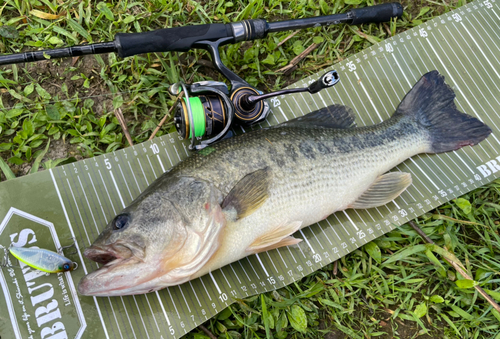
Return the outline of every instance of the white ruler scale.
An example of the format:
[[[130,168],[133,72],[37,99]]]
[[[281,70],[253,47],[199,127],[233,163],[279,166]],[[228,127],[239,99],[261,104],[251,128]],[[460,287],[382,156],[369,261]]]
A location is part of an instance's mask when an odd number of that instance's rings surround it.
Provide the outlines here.
[[[338,102],[353,108],[358,126],[375,124],[389,118],[401,100],[423,74],[437,68],[457,95],[455,102],[459,109],[482,120],[493,129],[493,134],[480,145],[438,155],[418,155],[397,166],[394,170],[412,173],[413,185],[398,198],[385,206],[367,210],[350,210],[334,214],[324,221],[297,232],[294,236],[305,240],[297,246],[285,247],[251,256],[184,284],[148,294],[131,297],[94,298],[79,297],[87,326],[81,337],[134,338],[178,338],[224,309],[237,298],[243,298],[285,286],[330,263],[415,217],[498,177],[500,172],[500,114],[500,7],[495,0],[474,2],[380,43],[334,66],[342,80],[334,87],[313,95],[303,93],[271,99],[272,114],[261,127],[277,124]],[[164,172],[188,156],[187,143],[174,134],[170,134],[136,146],[50,170],[49,181],[53,188],[55,200],[45,202],[62,210],[56,227],[62,240],[66,235],[76,237],[79,248],[77,258],[82,269],[72,272],[75,283],[86,273],[97,269],[98,265],[80,255],[94,240],[109,221]],[[317,79],[317,74],[292,86],[302,87]],[[14,181],[33,180],[49,175],[43,172]],[[29,324],[19,325],[19,333],[23,334]],[[9,303],[5,285],[4,294]],[[254,126],[245,131],[260,127]]]

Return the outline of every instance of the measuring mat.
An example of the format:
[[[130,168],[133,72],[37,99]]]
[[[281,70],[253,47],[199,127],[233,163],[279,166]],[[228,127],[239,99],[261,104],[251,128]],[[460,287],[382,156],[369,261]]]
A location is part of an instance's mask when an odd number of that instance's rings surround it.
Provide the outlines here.
[[[340,76],[340,83],[315,95],[299,94],[270,99],[272,113],[266,122],[252,129],[280,123],[334,103],[347,105],[354,109],[358,126],[375,124],[388,119],[404,96],[424,73],[437,69],[454,90],[458,109],[480,119],[492,128],[493,134],[476,146],[437,155],[417,155],[392,170],[412,173],[413,185],[393,202],[378,208],[340,212],[319,223],[299,231],[294,236],[305,240],[296,246],[281,248],[251,256],[187,283],[144,295],[121,297],[80,297],[75,287],[84,275],[97,269],[98,265],[82,257],[83,250],[91,244],[108,222],[164,172],[188,156],[187,141],[180,140],[176,133],[108,154],[2,183],[0,187],[0,244],[7,249],[10,245],[46,248],[53,251],[76,240],[78,253],[65,255],[80,265],[77,271],[49,275],[26,266],[1,269],[0,332],[3,338],[178,338],[224,309],[236,298],[243,298],[282,287],[297,280],[429,210],[491,181],[500,175],[500,7],[495,0],[476,1],[380,43],[334,66]],[[319,77],[315,75],[293,86],[302,88]],[[235,133],[245,132],[237,126]]]

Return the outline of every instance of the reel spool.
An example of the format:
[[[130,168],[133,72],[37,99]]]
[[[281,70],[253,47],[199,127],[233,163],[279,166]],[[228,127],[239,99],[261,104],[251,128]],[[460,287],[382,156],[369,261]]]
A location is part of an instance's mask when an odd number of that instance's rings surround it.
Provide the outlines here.
[[[195,149],[199,150],[223,138],[231,126],[234,114],[234,107],[229,98],[227,86],[225,83],[213,81],[202,81],[189,85],[187,85],[182,82],[173,85],[169,88],[169,92],[173,95],[177,95],[182,87],[184,95],[177,101],[174,116],[174,124],[180,136],[186,139],[191,138],[190,149]],[[199,145],[195,145],[195,140],[212,136],[211,139],[201,141]]]
[[[186,139],[192,138],[192,132],[190,128],[190,121],[187,107],[187,103],[191,105],[191,110],[193,114],[193,121],[195,133],[195,137],[211,136],[220,133],[226,125],[227,121],[227,113],[221,98],[215,95],[211,95],[207,94],[189,98],[189,103],[185,97],[178,101],[176,105],[174,117],[174,122],[179,135]]]

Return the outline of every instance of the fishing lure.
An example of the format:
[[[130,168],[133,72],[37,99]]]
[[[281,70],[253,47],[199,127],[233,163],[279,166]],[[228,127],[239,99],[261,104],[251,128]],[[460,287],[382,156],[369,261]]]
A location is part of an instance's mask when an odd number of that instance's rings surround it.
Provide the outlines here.
[[[45,249],[30,247],[32,248],[18,247],[11,247],[9,250],[12,255],[20,261],[36,269],[50,273],[54,273],[72,271],[78,267],[78,264],[63,256],[55,252]]]

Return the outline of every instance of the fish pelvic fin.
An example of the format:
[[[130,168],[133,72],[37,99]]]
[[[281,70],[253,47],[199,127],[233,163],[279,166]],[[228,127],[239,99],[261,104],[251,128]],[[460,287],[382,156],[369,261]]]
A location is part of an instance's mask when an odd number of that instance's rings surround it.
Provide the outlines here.
[[[416,120],[420,127],[424,128],[429,133],[431,145],[427,152],[434,153],[438,153],[456,150],[464,146],[473,145],[477,144],[486,138],[492,131],[489,127],[478,119],[457,110],[454,102],[455,94],[452,88],[444,82],[444,76],[435,70],[424,75],[407,94],[398,107],[394,116],[401,115],[408,116]]]
[[[336,104],[322,108],[316,111],[314,111],[303,116],[288,121],[277,126],[277,128],[285,126],[286,127],[315,128],[330,128],[343,129],[355,127],[355,116],[351,108],[346,106]]]
[[[264,204],[268,197],[268,191],[270,172],[269,166],[265,168],[258,170],[247,175],[240,180],[233,188],[225,198],[222,204],[222,209],[225,211],[229,211],[233,209],[237,212],[236,220],[243,218],[251,214]]]
[[[355,202],[348,206],[348,208],[359,209],[363,209],[372,208],[384,205],[398,197],[412,182],[410,173],[395,172],[391,172],[380,176],[376,180]]]
[[[250,253],[258,253],[277,248],[284,246],[293,245],[299,243],[302,239],[297,239],[289,236],[294,233],[300,229],[302,225],[302,221],[295,221],[289,223],[283,224],[260,236],[246,248],[246,251]]]

